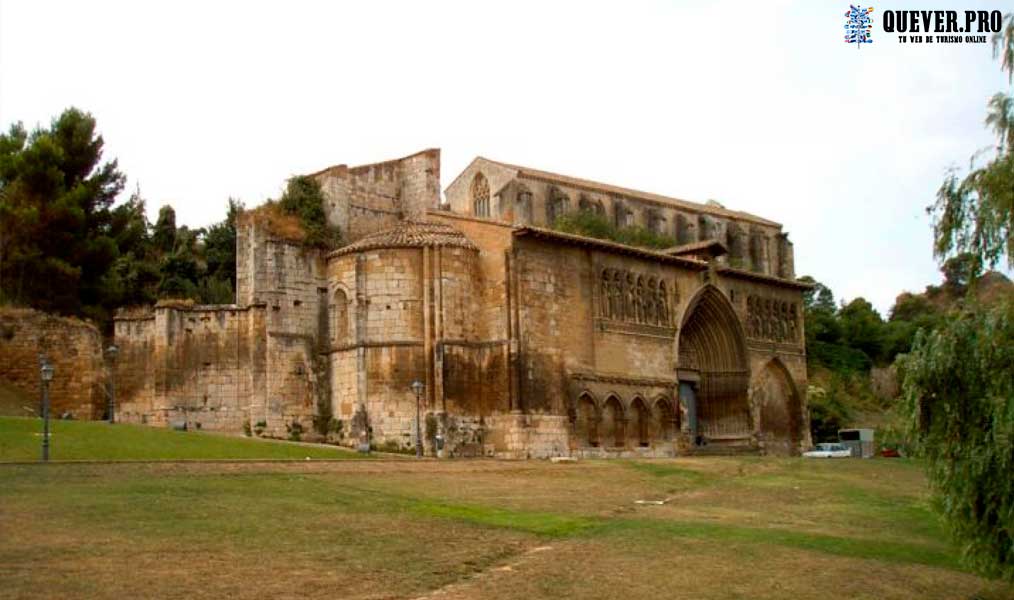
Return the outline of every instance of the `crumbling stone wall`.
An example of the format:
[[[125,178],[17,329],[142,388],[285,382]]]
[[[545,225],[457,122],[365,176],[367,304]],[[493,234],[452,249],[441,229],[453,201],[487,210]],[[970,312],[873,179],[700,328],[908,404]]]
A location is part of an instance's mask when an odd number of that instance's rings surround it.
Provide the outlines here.
[[[438,149],[430,149],[399,159],[354,167],[339,164],[311,175],[320,183],[325,196],[325,208],[329,224],[340,229],[346,242],[353,242],[368,234],[396,225],[400,218],[420,218],[428,208],[437,208],[440,195],[439,179],[440,167],[440,154]]]
[[[263,405],[264,391],[263,307],[212,306],[187,306],[183,304],[164,304],[153,309],[149,315],[119,315],[115,322],[115,335],[120,351],[115,370],[119,420],[157,425],[184,422],[195,428],[230,431],[242,431],[251,418],[256,418],[258,407]]]
[[[43,352],[54,367],[54,376],[49,388],[52,415],[56,417],[68,413],[78,419],[102,418],[106,408],[104,389],[105,376],[101,336],[95,326],[77,319],[55,316],[30,309],[12,308],[0,308],[0,378],[20,389],[30,398],[40,398],[41,390],[39,354]],[[37,413],[40,409],[39,402],[33,402],[29,408]],[[24,417],[33,414],[26,411]]]

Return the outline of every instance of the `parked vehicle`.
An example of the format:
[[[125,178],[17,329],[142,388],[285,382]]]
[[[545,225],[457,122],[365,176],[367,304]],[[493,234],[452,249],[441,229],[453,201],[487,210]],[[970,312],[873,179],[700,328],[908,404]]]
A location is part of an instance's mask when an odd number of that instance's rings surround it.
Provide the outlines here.
[[[813,450],[803,453],[803,457],[810,458],[849,458],[852,454],[851,449],[840,443],[819,443]]]

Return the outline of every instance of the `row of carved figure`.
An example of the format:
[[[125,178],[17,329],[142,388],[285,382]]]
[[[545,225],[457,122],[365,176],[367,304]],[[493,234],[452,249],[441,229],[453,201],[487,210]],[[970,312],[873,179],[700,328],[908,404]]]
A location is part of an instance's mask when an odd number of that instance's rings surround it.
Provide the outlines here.
[[[600,316],[607,319],[665,327],[672,326],[671,306],[675,303],[675,285],[672,291],[673,297],[670,297],[670,291],[665,281],[654,277],[636,274],[628,270],[607,268],[601,271]]]
[[[748,337],[779,342],[798,342],[797,308],[795,303],[787,302],[752,295],[747,297],[747,315],[746,328]]]

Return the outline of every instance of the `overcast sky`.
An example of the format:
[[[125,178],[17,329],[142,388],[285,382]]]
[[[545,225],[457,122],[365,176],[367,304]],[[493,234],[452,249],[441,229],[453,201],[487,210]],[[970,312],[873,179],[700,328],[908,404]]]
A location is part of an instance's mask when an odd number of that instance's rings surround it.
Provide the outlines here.
[[[966,167],[970,154],[994,142],[982,125],[987,98],[1008,85],[987,45],[903,45],[880,27],[884,9],[994,9],[995,3],[917,1],[874,5],[874,43],[860,47],[842,42],[847,2],[681,2],[297,2],[65,2],[0,0],[0,126],[45,124],[70,105],[93,113],[110,157],[116,157],[129,179],[128,193],[139,183],[152,219],[162,203],[174,206],[179,223],[200,227],[223,218],[227,197],[237,197],[250,206],[280,194],[285,178],[340,163],[355,165],[399,157],[430,147],[441,147],[444,187],[477,155],[700,202],[709,199],[783,223],[795,244],[797,271],[827,283],[839,298],[867,297],[884,315],[900,290],[918,291],[940,279],[931,251],[932,232],[926,211],[949,166]]]

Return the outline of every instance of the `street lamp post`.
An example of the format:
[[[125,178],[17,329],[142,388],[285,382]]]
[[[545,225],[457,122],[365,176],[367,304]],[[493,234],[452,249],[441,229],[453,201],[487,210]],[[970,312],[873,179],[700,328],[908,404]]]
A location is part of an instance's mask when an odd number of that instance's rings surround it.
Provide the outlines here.
[[[115,345],[110,345],[106,351],[110,361],[110,391],[108,407],[109,423],[112,424],[115,422],[115,411],[116,407],[115,398],[115,370],[116,360],[119,348]]]
[[[42,445],[42,460],[47,463],[49,459],[50,438],[49,421],[49,415],[50,411],[48,390],[49,384],[53,377],[54,369],[47,361],[42,363],[40,370],[43,396],[42,413],[44,427]]]
[[[420,420],[421,404],[421,395],[425,388],[425,384],[417,380],[410,385],[415,394],[416,400],[416,442],[415,446],[417,459],[422,457],[422,449],[421,426]]]

